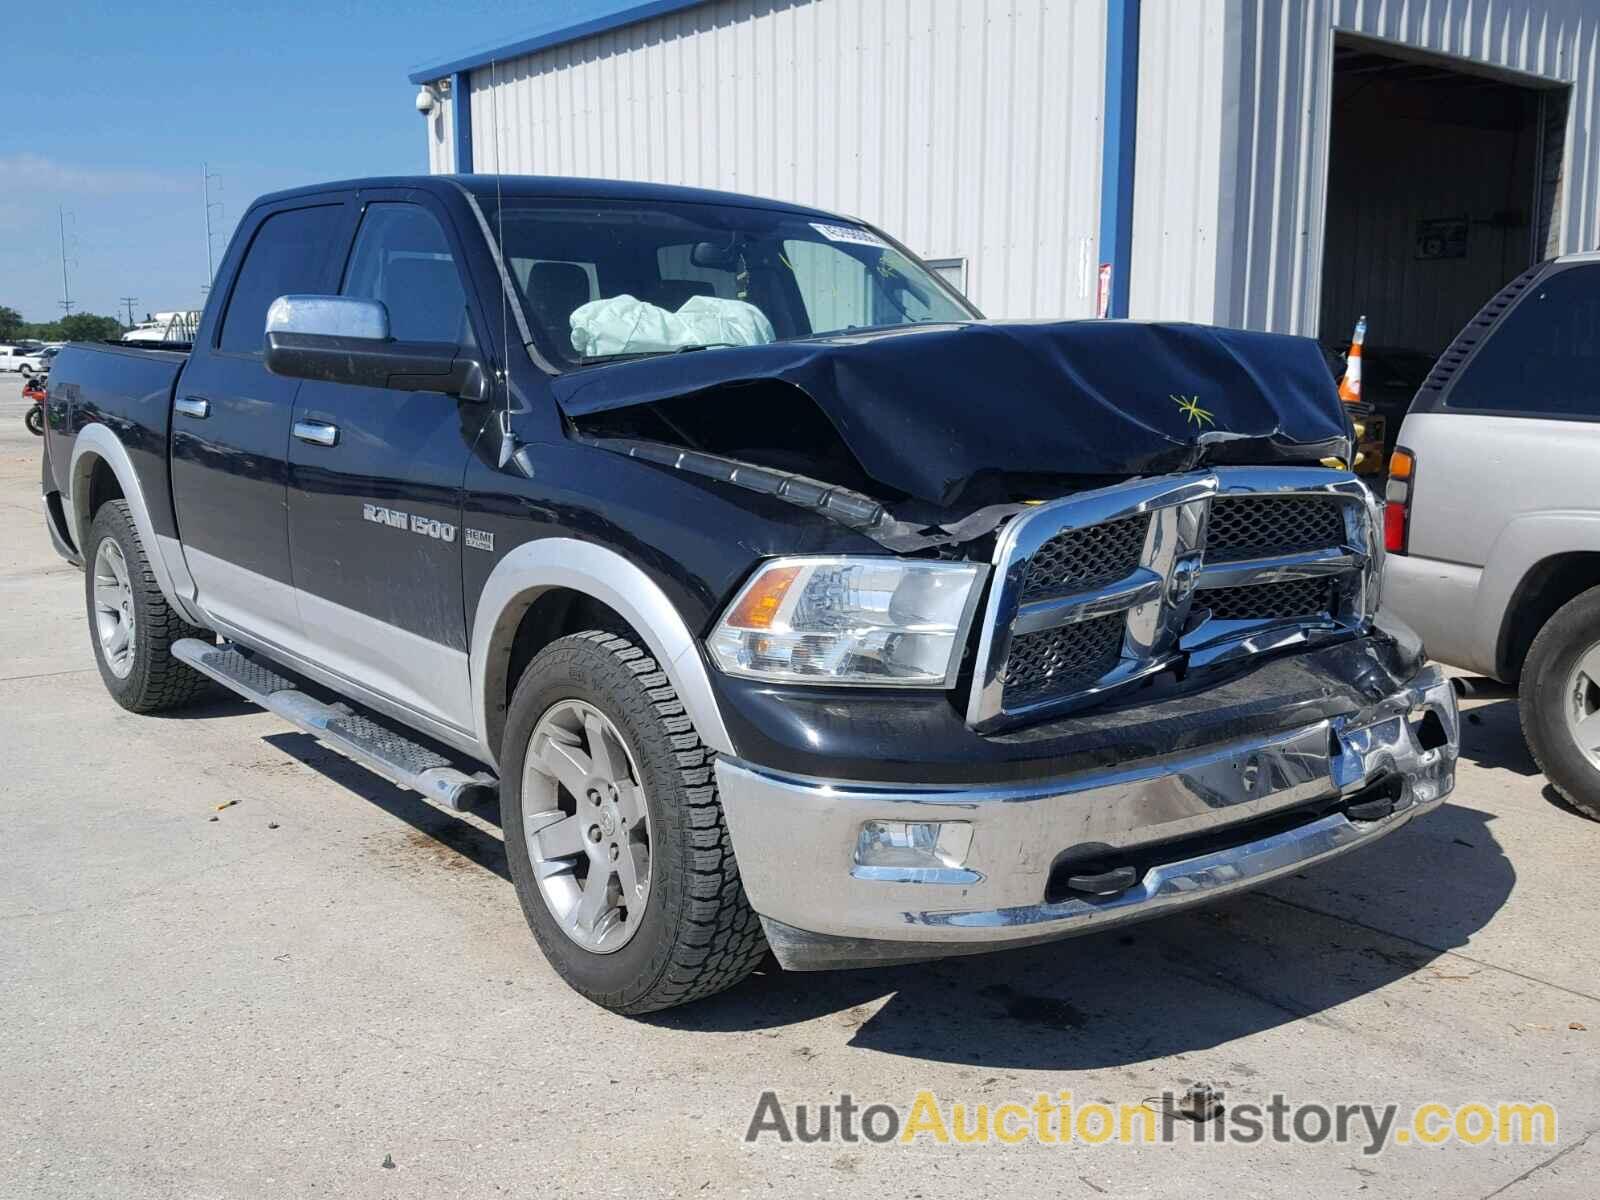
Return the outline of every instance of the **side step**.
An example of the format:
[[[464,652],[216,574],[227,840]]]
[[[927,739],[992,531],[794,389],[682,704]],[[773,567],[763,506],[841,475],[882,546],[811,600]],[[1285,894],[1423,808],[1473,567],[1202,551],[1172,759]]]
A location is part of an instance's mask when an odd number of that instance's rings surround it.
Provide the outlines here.
[[[171,646],[174,656],[250,701],[270,711],[395,784],[414,790],[429,800],[460,813],[482,798],[478,793],[497,789],[497,780],[485,770],[469,775],[451,765],[449,760],[424,745],[341,704],[326,704],[301,691],[299,684],[262,661],[246,655],[230,644],[215,645],[198,639],[181,639]]]

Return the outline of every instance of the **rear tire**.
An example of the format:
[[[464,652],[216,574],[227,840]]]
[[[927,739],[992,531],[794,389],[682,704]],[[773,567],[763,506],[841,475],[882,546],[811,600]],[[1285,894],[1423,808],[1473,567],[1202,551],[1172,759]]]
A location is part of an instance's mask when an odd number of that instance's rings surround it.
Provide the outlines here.
[[[1600,820],[1600,589],[1585,591],[1558,610],[1537,634],[1523,666],[1519,691],[1522,728],[1534,759],[1554,787],[1577,810],[1591,819]]]
[[[134,713],[150,713],[179,707],[212,690],[208,679],[171,654],[171,643],[190,636],[213,641],[211,634],[184,621],[169,605],[156,580],[126,500],[112,500],[102,505],[92,522],[85,555],[85,594],[91,643],[103,682],[117,703]]]
[[[25,414],[25,424],[28,430],[36,436],[43,436],[45,428],[44,417],[42,406],[34,403]]]
[[[744,895],[712,772],[715,754],[702,743],[679,698],[653,658],[622,636],[592,630],[557,640],[533,658],[512,695],[502,757],[502,821],[510,871],[527,920],[544,955],[568,984],[597,1004],[627,1016],[652,1012],[703,998],[739,983],[755,969],[767,949],[759,921]],[[597,919],[578,914],[594,877],[611,890]],[[558,785],[550,768],[553,741],[572,752],[561,765],[580,764]],[[605,852],[613,844],[637,869],[612,875]],[[560,820],[581,822],[582,839],[567,839],[550,833]],[[637,903],[629,901],[629,878],[636,878]],[[611,758],[616,770],[601,770],[601,759]],[[596,732],[607,749],[595,752]]]

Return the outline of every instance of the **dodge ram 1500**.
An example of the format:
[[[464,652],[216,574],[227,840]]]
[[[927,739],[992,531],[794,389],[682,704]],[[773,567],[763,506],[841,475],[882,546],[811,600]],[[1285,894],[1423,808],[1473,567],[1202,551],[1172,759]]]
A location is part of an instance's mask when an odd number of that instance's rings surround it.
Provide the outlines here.
[[[165,710],[222,683],[380,773],[448,807],[497,800],[516,892],[544,955],[580,993],[621,1012],[645,1012],[704,996],[741,980],[769,949],[786,969],[828,969],[990,950],[1104,928],[1243,890],[1384,837],[1451,791],[1459,731],[1452,692],[1407,629],[1378,616],[1382,537],[1367,491],[1348,471],[1350,428],[1316,344],[1298,338],[1187,325],[1112,321],[991,323],[888,235],[849,217],[750,197],[612,181],[469,177],[371,179],[265,196],[240,222],[188,350],[75,345],[61,352],[49,382],[42,499],[55,546],[84,569],[88,629],[105,686],[130,711]]]

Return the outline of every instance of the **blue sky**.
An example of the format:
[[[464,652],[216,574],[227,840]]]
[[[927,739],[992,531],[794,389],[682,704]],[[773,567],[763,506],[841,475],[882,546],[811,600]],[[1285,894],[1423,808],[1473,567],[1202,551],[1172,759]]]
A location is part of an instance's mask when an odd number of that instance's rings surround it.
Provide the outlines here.
[[[583,0],[449,0],[314,4],[209,0],[179,4],[148,0],[117,3],[23,0],[8,19],[6,110],[0,121],[0,303],[19,309],[30,321],[55,319],[62,292],[56,209],[67,209],[68,262],[75,311],[124,312],[119,296],[138,296],[135,312],[198,306],[206,282],[201,163],[220,174],[225,211],[215,243],[218,258],[234,223],[257,194],[325,179],[427,170],[423,122],[414,109],[408,70],[535,31]]]

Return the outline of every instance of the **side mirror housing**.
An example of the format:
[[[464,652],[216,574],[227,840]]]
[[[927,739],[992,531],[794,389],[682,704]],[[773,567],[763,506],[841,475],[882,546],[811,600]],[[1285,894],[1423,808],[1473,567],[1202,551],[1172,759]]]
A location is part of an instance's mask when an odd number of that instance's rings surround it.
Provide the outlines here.
[[[387,310],[381,302],[337,296],[288,295],[277,298],[268,309],[264,337],[264,360],[268,371],[287,377],[407,391],[435,391],[479,402],[487,397],[487,380],[480,361],[468,350],[454,343],[395,340],[391,337]]]

